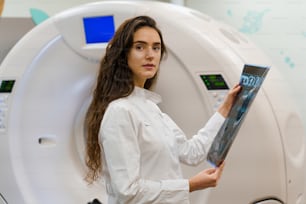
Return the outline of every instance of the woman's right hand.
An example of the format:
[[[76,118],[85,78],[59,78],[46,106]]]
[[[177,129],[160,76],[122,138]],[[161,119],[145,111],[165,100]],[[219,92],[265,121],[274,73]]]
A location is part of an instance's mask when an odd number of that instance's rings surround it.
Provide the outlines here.
[[[189,179],[189,190],[190,192],[198,190],[200,190],[211,187],[216,187],[221,176],[224,166],[224,161],[219,167],[206,169],[194,176]]]

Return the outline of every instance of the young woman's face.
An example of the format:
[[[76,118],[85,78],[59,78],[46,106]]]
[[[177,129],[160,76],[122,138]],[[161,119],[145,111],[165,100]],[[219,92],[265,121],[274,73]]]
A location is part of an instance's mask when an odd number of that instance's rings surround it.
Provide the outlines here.
[[[143,87],[146,80],[152,78],[156,73],[159,67],[161,56],[161,40],[158,33],[155,29],[148,27],[144,27],[137,30],[134,34],[133,45],[128,54],[128,65],[133,73],[134,77],[134,83],[136,86]]]

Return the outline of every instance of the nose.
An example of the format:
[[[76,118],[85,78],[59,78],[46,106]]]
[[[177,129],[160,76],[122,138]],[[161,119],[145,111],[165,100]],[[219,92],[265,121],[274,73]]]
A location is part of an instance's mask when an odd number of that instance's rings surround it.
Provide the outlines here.
[[[149,47],[147,50],[146,54],[146,58],[149,59],[155,58],[154,57],[154,52],[153,48]]]

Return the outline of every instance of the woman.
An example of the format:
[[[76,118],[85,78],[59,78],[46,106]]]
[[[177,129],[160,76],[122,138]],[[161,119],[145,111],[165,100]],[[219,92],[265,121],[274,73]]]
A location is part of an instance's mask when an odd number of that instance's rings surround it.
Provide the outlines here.
[[[225,101],[204,127],[190,141],[170,118],[160,110],[156,104],[160,101],[160,96],[150,91],[156,80],[160,63],[166,51],[161,32],[152,18],[145,16],[139,16],[134,18],[126,20],[118,29],[107,47],[105,55],[101,62],[100,69],[92,102],[88,110],[86,118],[87,132],[87,154],[86,161],[89,168],[87,179],[90,183],[97,180],[102,174],[105,180],[109,203],[171,203],[175,204],[182,203],[189,203],[189,192],[216,186],[221,175],[224,164],[216,168],[207,169],[189,179],[184,179],[181,171],[180,162],[195,165],[204,160],[210,144],[221,126],[231,107],[240,88],[236,86],[230,91]]]

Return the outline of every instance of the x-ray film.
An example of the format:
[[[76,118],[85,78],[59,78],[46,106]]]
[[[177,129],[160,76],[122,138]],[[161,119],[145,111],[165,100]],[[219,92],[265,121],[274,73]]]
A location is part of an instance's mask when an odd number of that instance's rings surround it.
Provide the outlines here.
[[[263,82],[269,70],[269,67],[250,65],[246,64],[243,69],[240,80],[240,84],[242,88],[228,116],[224,122],[222,126],[218,132],[212,144],[208,153],[207,158],[208,162],[215,166],[219,166],[225,159],[228,152],[240,128],[243,121]]]

